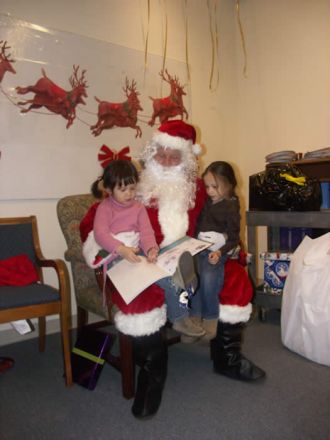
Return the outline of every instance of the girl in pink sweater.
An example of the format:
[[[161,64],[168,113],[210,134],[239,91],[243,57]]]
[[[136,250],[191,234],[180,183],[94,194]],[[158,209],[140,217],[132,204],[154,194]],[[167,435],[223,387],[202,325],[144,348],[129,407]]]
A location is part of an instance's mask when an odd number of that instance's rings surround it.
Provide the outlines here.
[[[93,232],[94,236],[90,243],[92,247],[96,246],[99,252],[89,249],[85,241],[83,252],[87,261],[89,256],[97,255],[94,261],[89,262],[92,267],[111,262],[118,257],[124,258],[133,263],[139,262],[140,258],[137,254],[141,249],[149,262],[156,262],[159,250],[155,237],[146,209],[143,204],[135,200],[136,188],[139,177],[136,169],[132,162],[118,159],[111,162],[105,169],[102,177],[93,183],[92,192],[95,197],[100,197],[101,193],[97,186],[102,181],[104,189],[107,195],[97,208],[94,221]]]

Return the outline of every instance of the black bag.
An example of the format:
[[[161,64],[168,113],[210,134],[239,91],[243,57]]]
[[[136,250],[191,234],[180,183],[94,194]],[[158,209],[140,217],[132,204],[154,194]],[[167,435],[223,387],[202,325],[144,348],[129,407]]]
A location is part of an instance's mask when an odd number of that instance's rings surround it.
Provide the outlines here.
[[[104,365],[106,355],[111,348],[114,342],[114,335],[86,327],[80,331],[80,332],[75,345],[72,351],[71,357],[72,367],[73,381],[90,390],[94,390]]]
[[[305,176],[298,167],[291,165],[284,164],[280,166],[269,167],[264,171],[254,175],[250,176],[249,197],[249,210],[284,211],[319,211],[321,206],[322,200],[320,184],[318,180]]]

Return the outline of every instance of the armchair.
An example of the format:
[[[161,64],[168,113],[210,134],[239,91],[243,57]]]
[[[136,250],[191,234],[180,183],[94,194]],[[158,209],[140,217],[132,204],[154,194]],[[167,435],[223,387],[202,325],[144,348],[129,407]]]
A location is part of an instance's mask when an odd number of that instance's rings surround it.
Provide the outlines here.
[[[103,276],[98,269],[95,271],[86,265],[82,252],[82,246],[80,237],[79,226],[82,219],[92,204],[97,201],[91,194],[69,195],[59,200],[57,206],[57,212],[59,223],[66,241],[68,248],[65,253],[65,260],[70,262],[77,306],[77,323],[78,331],[88,323],[88,314],[90,312],[102,318],[109,324],[113,324],[112,314],[111,293],[107,292],[107,305],[103,305],[102,296],[102,292]],[[131,337],[118,332],[119,348],[119,356],[109,355],[107,361],[121,373],[123,397],[132,398],[134,395],[134,381],[135,373]],[[98,325],[102,325],[105,321],[101,321]]]
[[[70,283],[67,269],[63,260],[53,260],[45,259],[41,251],[38,232],[37,221],[35,216],[28,217],[6,218],[0,218],[0,259],[3,263],[9,259],[24,255],[28,257],[28,261],[36,275],[34,282],[25,285],[21,281],[20,285],[13,285],[4,280],[0,284],[0,323],[5,323],[23,319],[38,318],[39,340],[39,351],[45,351],[46,316],[58,314],[60,319],[63,355],[66,385],[72,385],[71,359],[70,354],[69,319]],[[44,284],[42,270],[46,267],[53,268],[56,272],[58,279],[58,288]],[[19,276],[14,274],[13,279],[17,280]],[[38,277],[39,281],[35,282]]]

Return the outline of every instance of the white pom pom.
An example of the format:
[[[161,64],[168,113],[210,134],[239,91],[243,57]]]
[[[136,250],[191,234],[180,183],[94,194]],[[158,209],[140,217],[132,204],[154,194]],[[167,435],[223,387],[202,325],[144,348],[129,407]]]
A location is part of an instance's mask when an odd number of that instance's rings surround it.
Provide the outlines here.
[[[192,146],[192,150],[195,155],[197,156],[201,154],[202,150],[201,146],[198,144],[193,144]]]

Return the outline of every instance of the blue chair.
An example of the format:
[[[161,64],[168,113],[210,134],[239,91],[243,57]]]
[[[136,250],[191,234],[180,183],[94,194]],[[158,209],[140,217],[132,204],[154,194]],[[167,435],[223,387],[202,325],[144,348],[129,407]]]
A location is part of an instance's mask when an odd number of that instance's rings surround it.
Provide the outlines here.
[[[18,320],[38,318],[39,342],[39,352],[45,351],[46,316],[58,314],[60,321],[63,355],[65,380],[67,386],[72,385],[72,378],[69,328],[70,312],[70,282],[67,268],[63,260],[45,259],[41,252],[37,224],[37,220],[35,216],[28,217],[0,218],[0,261],[23,254],[26,255],[33,264],[38,275],[39,281],[31,284],[18,286],[12,285],[0,285],[0,323],[6,323]],[[52,268],[56,271],[58,282],[58,289],[43,283],[42,267]]]

